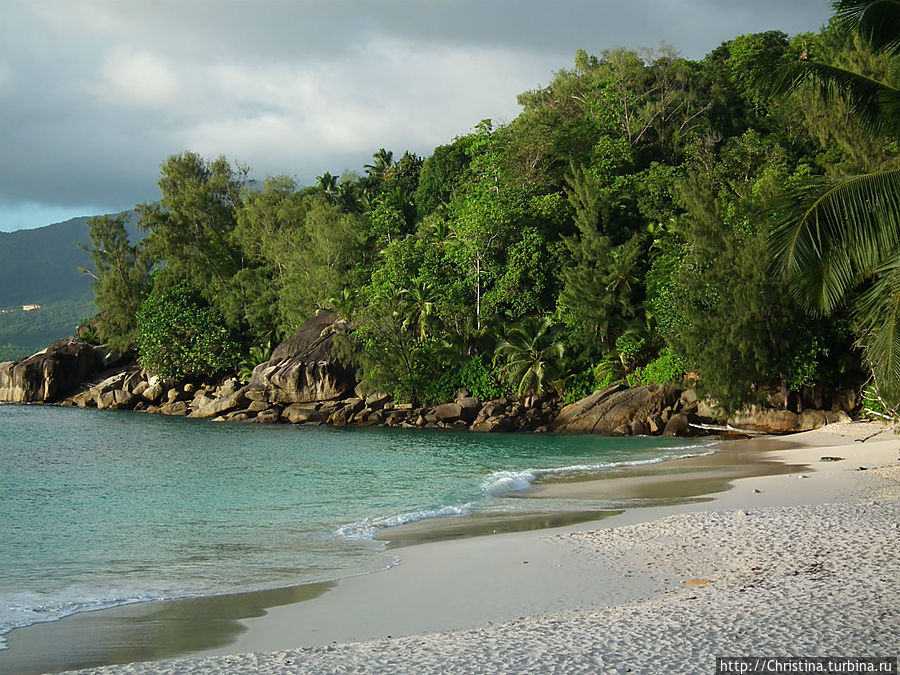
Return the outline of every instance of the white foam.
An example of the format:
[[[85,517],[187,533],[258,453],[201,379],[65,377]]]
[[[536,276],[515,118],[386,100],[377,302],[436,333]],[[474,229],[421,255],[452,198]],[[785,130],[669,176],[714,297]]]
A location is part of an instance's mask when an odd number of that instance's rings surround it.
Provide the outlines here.
[[[98,610],[142,602],[157,600],[173,596],[164,592],[142,592],[123,589],[113,590],[101,596],[93,595],[86,590],[69,589],[68,594],[55,596],[32,592],[22,592],[0,597],[0,650],[7,650],[5,635],[14,629],[25,627],[39,623],[52,622],[80,612]]]
[[[498,471],[494,472],[484,480],[481,487],[486,494],[493,496],[500,496],[526,490],[531,486],[533,482],[543,476],[557,474],[590,472],[654,464],[670,460],[709,455],[715,452],[707,445],[698,445],[680,449],[694,449],[705,448],[706,452],[691,452],[674,455],[669,455],[640,460],[631,460],[608,463],[571,465],[538,469],[531,468],[520,471]]]
[[[482,482],[481,489],[487,495],[495,497],[526,490],[541,476],[553,474],[588,472],[659,463],[664,461],[713,454],[710,443],[697,445],[683,446],[678,450],[705,450],[701,452],[687,452],[676,455],[666,455],[640,460],[630,460],[610,463],[570,465],[538,469],[534,468],[517,471],[495,471]],[[460,505],[450,505],[435,509],[414,511],[386,517],[368,518],[339,527],[335,532],[339,537],[359,541],[371,541],[380,530],[434,518],[472,514],[475,509],[473,501]]]
[[[362,541],[372,540],[379,531],[388,528],[434,518],[450,516],[465,515],[471,513],[473,509],[473,504],[467,503],[460,505],[451,505],[436,509],[415,511],[391,516],[376,518],[368,518],[339,527],[335,532],[340,536],[347,539]]]

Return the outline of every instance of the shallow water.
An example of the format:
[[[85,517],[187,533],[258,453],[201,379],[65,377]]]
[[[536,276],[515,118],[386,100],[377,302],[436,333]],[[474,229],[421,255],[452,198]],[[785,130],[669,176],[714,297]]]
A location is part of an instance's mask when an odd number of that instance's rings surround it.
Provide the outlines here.
[[[610,468],[708,452],[708,445],[676,439],[510,434],[491,435],[462,432],[227,424],[133,413],[40,406],[0,405],[0,632],[80,611],[144,600],[270,588],[339,578],[384,568],[393,562],[374,534],[390,540],[390,527],[428,518],[556,511],[564,518],[602,507],[573,500],[530,499],[521,492],[535,481],[596,477]]]

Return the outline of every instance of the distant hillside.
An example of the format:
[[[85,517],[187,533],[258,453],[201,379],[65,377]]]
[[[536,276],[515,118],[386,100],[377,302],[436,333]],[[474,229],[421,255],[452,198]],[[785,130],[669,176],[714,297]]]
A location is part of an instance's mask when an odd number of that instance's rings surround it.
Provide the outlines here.
[[[72,334],[79,321],[96,313],[90,277],[80,272],[79,267],[91,268],[89,255],[78,244],[88,245],[90,241],[88,226],[89,217],[81,217],[40,228],[0,234],[0,312],[0,361],[27,356],[56,339]],[[133,224],[128,230],[133,242],[141,236]],[[23,305],[41,305],[40,309],[24,312]]]

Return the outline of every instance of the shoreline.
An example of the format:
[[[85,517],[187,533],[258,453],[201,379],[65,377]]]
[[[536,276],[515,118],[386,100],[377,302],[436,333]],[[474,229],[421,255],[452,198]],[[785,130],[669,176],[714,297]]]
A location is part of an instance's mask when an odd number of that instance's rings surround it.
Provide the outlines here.
[[[183,667],[225,658],[234,660],[239,653],[281,650],[376,638],[396,640],[398,636],[452,630],[465,630],[531,615],[544,615],[556,611],[592,611],[646,601],[667,591],[666,583],[643,574],[615,569],[608,561],[586,562],[583,552],[560,546],[557,538],[587,531],[607,531],[682,513],[728,508],[746,500],[772,502],[777,495],[768,488],[748,498],[746,486],[787,479],[791,473],[738,478],[727,472],[715,479],[726,484],[726,491],[699,500],[692,497],[680,504],[628,509],[603,520],[571,525],[561,529],[520,532],[416,544],[415,533],[399,552],[402,563],[385,572],[342,580],[303,602],[284,597],[285,589],[268,610],[257,605],[249,618],[215,621],[213,633],[233,635],[237,641],[200,652],[179,663]],[[799,460],[817,462],[823,447],[846,446],[849,436],[837,436],[827,430],[771,439],[727,442],[727,449],[711,456],[676,461],[688,466],[742,451],[759,456],[760,442],[765,443],[765,463],[792,462],[786,471],[797,473]],[[147,614],[148,606],[181,601],[168,601],[97,611],[14,631],[9,636],[11,649],[23,653],[26,632],[35,645],[54,643],[62,637],[76,635],[90,624],[150,623],[159,620]],[[804,503],[811,500],[809,486],[822,482],[816,476],[849,475],[836,465],[854,461],[861,450],[869,458],[872,448],[885,445],[876,438],[849,451],[844,462],[819,466],[800,490],[781,491],[779,502]],[[139,668],[148,673],[168,662],[154,661],[133,666],[113,666],[109,672]],[[596,481],[607,485],[640,484],[640,479],[626,477]],[[896,442],[891,449],[880,447],[883,462],[896,457]],[[160,650],[135,657],[157,659],[173,655]],[[491,570],[502,570],[503,585],[498,584]],[[569,487],[583,484],[549,484],[554,489]],[[198,599],[183,601],[197,611]],[[738,480],[736,488],[727,491],[728,481]],[[0,655],[0,672],[8,667]],[[859,479],[866,472],[852,472]],[[546,484],[532,490],[549,489]]]

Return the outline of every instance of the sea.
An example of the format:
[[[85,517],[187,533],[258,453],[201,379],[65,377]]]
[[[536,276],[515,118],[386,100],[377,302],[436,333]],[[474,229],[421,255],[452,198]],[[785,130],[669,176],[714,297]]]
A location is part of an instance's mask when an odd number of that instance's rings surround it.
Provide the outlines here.
[[[545,434],[481,434],[462,431],[242,424],[138,413],[34,405],[0,404],[0,649],[6,648],[3,636],[14,628],[55,620],[74,613],[142,601],[270,589],[376,572],[397,563],[387,544],[393,527],[430,519],[599,510],[603,504],[530,498],[528,488],[538,482],[595,478],[622,468],[712,452],[709,443],[689,439],[615,438]]]

